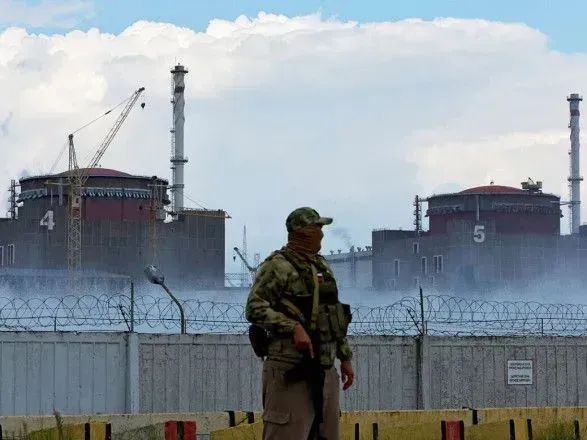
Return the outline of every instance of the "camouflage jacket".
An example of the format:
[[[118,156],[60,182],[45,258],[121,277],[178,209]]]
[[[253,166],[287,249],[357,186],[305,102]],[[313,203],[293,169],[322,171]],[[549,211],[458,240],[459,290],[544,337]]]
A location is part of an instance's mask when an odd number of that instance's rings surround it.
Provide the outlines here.
[[[247,321],[264,327],[272,335],[269,350],[268,358],[297,364],[303,355],[293,344],[293,332],[296,325],[300,322],[295,315],[284,310],[280,303],[284,299],[294,303],[301,298],[312,299],[314,283],[304,275],[305,271],[300,274],[299,268],[310,268],[310,262],[284,246],[280,251],[275,252],[266,259],[259,269],[247,300],[245,314]],[[342,361],[352,359],[352,351],[348,343],[346,335],[350,318],[344,320],[340,313],[342,306],[338,299],[338,293],[333,273],[323,256],[317,256],[311,261],[320,274],[320,280],[326,280],[328,283],[319,283],[321,303],[324,293],[322,287],[329,284],[330,305],[319,304],[316,322],[320,343],[319,353],[315,352],[324,366],[332,365],[336,357]],[[281,253],[286,252],[287,258]],[[292,264],[292,257],[296,265]]]

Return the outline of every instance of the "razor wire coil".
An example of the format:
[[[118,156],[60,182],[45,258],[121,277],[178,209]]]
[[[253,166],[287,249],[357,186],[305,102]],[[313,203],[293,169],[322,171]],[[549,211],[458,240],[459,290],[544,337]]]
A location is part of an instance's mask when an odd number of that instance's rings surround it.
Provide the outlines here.
[[[425,331],[429,335],[512,335],[576,336],[587,335],[587,305],[571,304],[547,304],[535,302],[478,300],[445,295],[423,296],[423,316],[419,297],[405,297],[388,305],[370,306],[351,306],[353,318],[349,328],[349,335],[416,335]],[[82,330],[123,331],[130,329],[130,319],[135,331],[176,332],[180,327],[179,310],[168,297],[136,296],[131,307],[131,298],[124,294],[113,295],[91,295],[39,298],[12,298],[0,297],[0,328],[6,330]],[[244,304],[189,299],[181,301],[185,312],[188,333],[246,333],[249,324],[244,317]]]

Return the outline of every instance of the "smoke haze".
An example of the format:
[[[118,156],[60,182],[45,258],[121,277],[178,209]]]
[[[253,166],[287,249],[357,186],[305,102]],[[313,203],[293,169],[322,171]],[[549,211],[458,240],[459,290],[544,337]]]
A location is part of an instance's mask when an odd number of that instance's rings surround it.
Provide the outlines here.
[[[347,229],[339,227],[334,227],[332,228],[327,230],[328,232],[332,232],[333,235],[343,240],[346,246],[346,251],[348,251],[353,244],[351,238],[349,231]]]

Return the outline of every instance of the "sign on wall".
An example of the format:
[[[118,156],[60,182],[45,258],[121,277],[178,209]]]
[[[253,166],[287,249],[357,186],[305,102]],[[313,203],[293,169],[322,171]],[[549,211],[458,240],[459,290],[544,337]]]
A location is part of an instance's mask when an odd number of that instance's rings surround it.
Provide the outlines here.
[[[473,240],[477,243],[482,243],[485,241],[486,237],[485,230],[485,226],[483,225],[475,225],[474,227],[473,236]]]
[[[533,360],[507,360],[508,372],[508,385],[532,385],[533,381]]]
[[[46,226],[48,230],[52,231],[55,225],[54,216],[53,210],[48,210],[45,215],[44,215],[40,221],[40,226]]]

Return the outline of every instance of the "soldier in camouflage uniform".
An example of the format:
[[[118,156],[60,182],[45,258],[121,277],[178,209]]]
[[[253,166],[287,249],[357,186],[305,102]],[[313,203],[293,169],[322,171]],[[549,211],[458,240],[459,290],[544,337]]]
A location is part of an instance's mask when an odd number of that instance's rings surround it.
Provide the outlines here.
[[[322,226],[331,224],[333,219],[322,217],[312,208],[300,208],[293,211],[286,220],[288,235],[287,245],[272,253],[260,266],[246,303],[246,319],[266,336],[264,348],[259,349],[251,337],[256,354],[265,358],[262,373],[262,391],[264,428],[263,440],[300,440],[313,439],[338,440],[340,415],[339,396],[340,380],[342,376],[343,390],[349,389],[355,379],[351,362],[352,352],[347,340],[347,332],[351,317],[349,306],[339,302],[337,286],[331,269],[324,258],[318,254],[323,236]],[[303,359],[310,359],[317,368],[306,375],[306,380],[289,380],[288,375],[303,363]],[[336,357],[341,361],[340,376],[334,365]],[[316,405],[316,390],[320,396]],[[322,382],[315,380],[320,375]],[[314,389],[319,382],[319,390]]]

